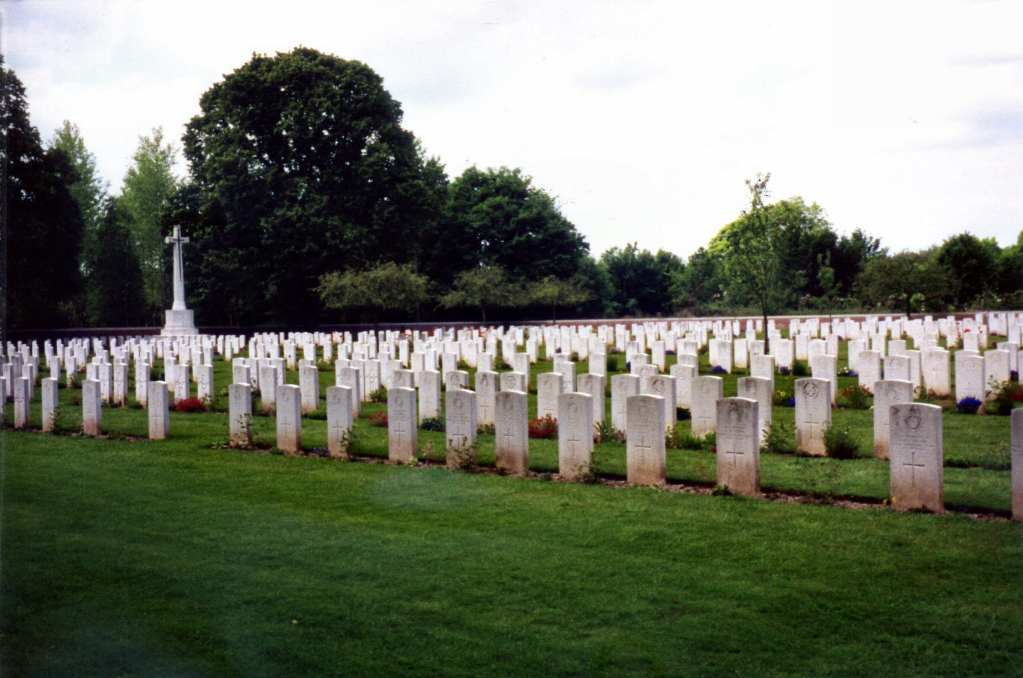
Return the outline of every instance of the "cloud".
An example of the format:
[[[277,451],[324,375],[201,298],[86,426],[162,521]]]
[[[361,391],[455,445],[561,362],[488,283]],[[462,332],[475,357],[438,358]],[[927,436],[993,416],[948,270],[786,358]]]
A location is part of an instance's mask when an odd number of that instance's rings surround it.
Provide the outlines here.
[[[212,0],[176,2],[29,1],[5,6],[5,53],[28,90],[32,119],[46,139],[65,117],[79,124],[104,176],[118,186],[140,136],[161,124],[170,138],[178,138],[204,91],[258,52],[288,51],[301,44],[369,64],[404,108],[406,124],[455,176],[469,166],[518,166],[553,193],[596,253],[631,242],[688,256],[740,213],[747,201],[744,179],[771,170],[774,197],[800,196],[823,205],[840,233],[863,228],[894,249],[922,248],[965,228],[1005,244],[1015,241],[1023,218],[1021,130],[1023,50],[1016,34],[1023,17],[1023,5],[1012,0],[979,4],[949,0],[865,3],[732,1],[723,3],[643,2],[342,2],[328,5],[311,1],[234,3]]]

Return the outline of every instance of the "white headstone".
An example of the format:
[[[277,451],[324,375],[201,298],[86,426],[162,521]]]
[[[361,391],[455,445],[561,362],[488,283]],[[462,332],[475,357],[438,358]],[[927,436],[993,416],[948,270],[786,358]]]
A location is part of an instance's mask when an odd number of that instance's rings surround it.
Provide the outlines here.
[[[592,396],[582,393],[568,393],[560,395],[558,406],[561,417],[558,423],[559,473],[562,477],[571,480],[588,475],[591,470],[594,441],[593,418],[592,413],[593,409]]]
[[[301,411],[303,415],[313,412],[319,409],[319,376],[318,369],[314,366],[305,366],[300,369]]]
[[[528,471],[529,459],[528,414],[528,397],[526,393],[518,391],[502,391],[496,393],[495,449],[497,467],[512,473],[524,473]]]
[[[231,446],[248,447],[252,445],[252,394],[250,385],[234,383],[229,385],[229,422],[230,442]]]
[[[826,454],[824,439],[824,432],[831,424],[831,382],[825,379],[813,378],[795,380],[795,403],[796,447],[797,451],[816,456],[822,456]]]
[[[475,392],[462,389],[447,390],[445,407],[446,443],[446,460],[448,468],[456,468],[468,461],[475,463],[476,455],[477,409]]]
[[[595,374],[582,374],[577,376],[577,388],[579,393],[583,393],[591,396],[592,410],[592,416],[594,423],[601,423],[605,421],[606,389],[606,377]]]
[[[388,390],[388,458],[392,461],[400,463],[407,463],[417,455],[418,447],[416,393],[415,389],[399,388]],[[440,375],[438,371],[437,376],[437,386],[439,391]]]
[[[102,424],[101,420],[102,416],[102,401],[100,391],[100,384],[98,380],[86,379],[82,385],[83,425],[83,431],[85,435],[96,436],[101,435],[102,429]]]
[[[293,453],[300,452],[302,448],[301,413],[301,390],[299,386],[288,384],[278,388],[276,408],[276,419],[277,447],[284,452]]]
[[[666,478],[665,425],[663,415],[663,403],[659,397],[647,395],[635,395],[627,398],[627,480],[629,484],[650,485],[662,483]]]
[[[152,381],[147,383],[147,412],[149,436],[152,441],[169,438],[169,415],[170,397],[167,381]]]
[[[434,370],[425,370],[420,375],[418,415],[420,423],[427,419],[439,418],[441,414],[441,372]]]
[[[43,433],[52,433],[56,431],[57,425],[57,418],[59,410],[59,382],[57,378],[52,378],[43,379],[41,383],[42,411],[42,417],[41,421]]]
[[[342,386],[333,386],[326,389],[327,428],[328,438],[328,450],[331,457],[342,457],[348,455],[353,425],[353,392],[351,388]]]
[[[611,392],[612,426],[616,431],[627,431],[627,406],[628,398],[639,394],[640,386],[640,381],[639,377],[629,374],[612,375],[611,382]]]
[[[759,437],[760,444],[764,442],[773,424],[773,402],[772,381],[758,377],[739,378],[737,385],[738,397],[756,401],[758,405]]]
[[[938,513],[944,511],[941,408],[935,405],[921,404],[899,404],[890,406],[890,491],[895,507],[901,510],[926,509]]]
[[[755,495],[760,492],[759,426],[758,405],[757,401],[744,398],[723,398],[716,402],[716,430],[717,484],[728,487],[734,494]]]
[[[720,377],[706,376],[695,378],[693,388],[691,414],[691,435],[696,438],[704,438],[708,434],[716,431],[716,413],[717,409],[716,402],[723,397],[723,381]]]
[[[884,380],[878,381],[874,394],[874,454],[877,459],[888,459],[890,455],[890,405],[913,403],[913,384],[907,380]]]
[[[543,418],[549,416],[554,419],[558,420],[558,398],[564,391],[564,374],[555,372],[538,374],[537,379],[537,418]]]

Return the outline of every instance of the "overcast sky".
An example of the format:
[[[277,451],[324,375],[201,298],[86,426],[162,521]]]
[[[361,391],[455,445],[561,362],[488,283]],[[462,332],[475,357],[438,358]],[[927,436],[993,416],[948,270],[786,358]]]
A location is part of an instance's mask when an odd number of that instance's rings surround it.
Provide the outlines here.
[[[117,193],[139,137],[160,125],[179,147],[184,124],[197,113],[200,94],[257,53],[288,51],[300,44],[370,65],[403,107],[406,125],[455,177],[470,165],[520,167],[558,199],[563,212],[587,239],[594,254],[631,242],[688,256],[739,214],[748,200],[744,179],[771,171],[772,200],[798,196],[821,205],[840,234],[862,228],[893,250],[925,248],[963,230],[1010,245],[1023,225],[1023,1],[744,2],[380,2],[62,1],[3,2],[1,42],[6,61],[26,86],[31,120],[46,141],[66,118],[78,124],[104,178]]]

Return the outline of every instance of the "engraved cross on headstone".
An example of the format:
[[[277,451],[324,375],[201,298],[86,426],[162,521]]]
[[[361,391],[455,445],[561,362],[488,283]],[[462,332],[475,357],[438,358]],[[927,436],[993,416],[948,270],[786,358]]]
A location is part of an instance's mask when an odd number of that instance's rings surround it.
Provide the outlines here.
[[[916,452],[912,450],[911,454],[911,458],[909,462],[903,464],[904,467],[909,467],[911,475],[911,487],[915,487],[915,469],[918,468],[925,469],[927,464],[917,463],[915,457]]]

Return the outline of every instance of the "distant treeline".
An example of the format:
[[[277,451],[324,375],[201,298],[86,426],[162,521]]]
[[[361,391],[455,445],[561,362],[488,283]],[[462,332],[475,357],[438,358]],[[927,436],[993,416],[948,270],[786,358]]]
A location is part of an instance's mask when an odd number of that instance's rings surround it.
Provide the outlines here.
[[[402,127],[402,110],[370,67],[303,47],[273,56],[257,56],[213,86],[200,99],[201,112],[187,124],[182,148],[190,178],[180,182],[171,172],[177,151],[158,128],[141,140],[119,196],[110,195],[76,126],[67,121],[45,145],[30,122],[24,88],[12,70],[1,68],[6,129],[8,230],[5,302],[8,327],[159,326],[170,303],[169,250],[162,239],[176,223],[192,241],[184,249],[188,301],[201,325],[309,324],[368,321],[658,316],[807,311],[948,311],[1023,307],[1023,230],[1015,244],[1005,248],[965,232],[921,252],[890,252],[861,228],[839,237],[820,206],[796,198],[755,205],[686,260],[665,250],[654,253],[629,245],[593,256],[584,237],[560,212],[557,200],[518,169],[469,169],[451,180],[439,158],[427,156],[416,136]],[[767,256],[771,275],[749,274]]]

